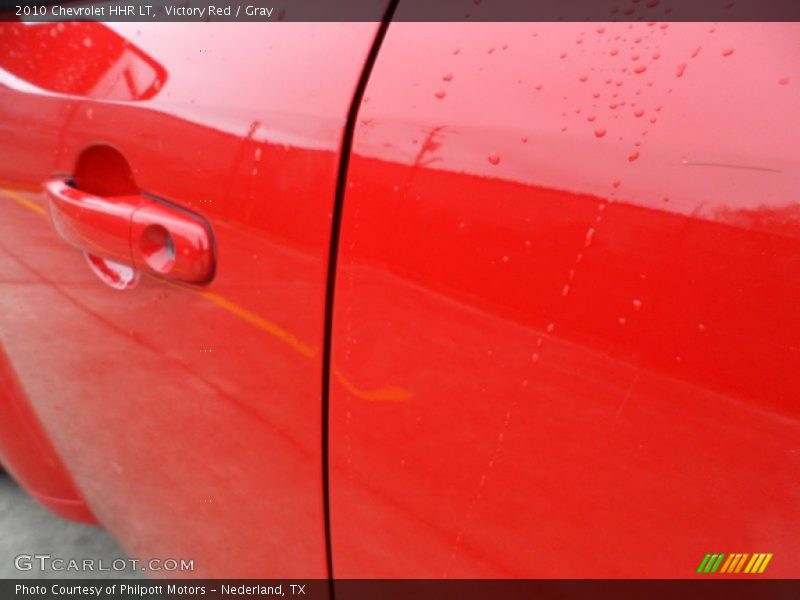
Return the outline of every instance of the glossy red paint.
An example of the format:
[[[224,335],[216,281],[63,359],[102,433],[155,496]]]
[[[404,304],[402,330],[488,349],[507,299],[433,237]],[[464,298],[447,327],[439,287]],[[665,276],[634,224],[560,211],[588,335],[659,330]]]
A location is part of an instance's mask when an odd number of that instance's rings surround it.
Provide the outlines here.
[[[0,346],[0,411],[4,417],[0,421],[0,454],[3,458],[3,465],[10,470],[25,490],[55,514],[69,519],[87,523],[96,523],[95,517],[87,507],[70,476],[26,400],[19,382],[8,358]]]
[[[346,190],[336,285],[330,391],[330,476],[333,564],[337,577],[687,577],[710,547],[774,552],[769,576],[797,576],[799,462],[797,357],[800,346],[797,195],[799,31],[794,24],[397,24],[391,24],[360,108]],[[0,404],[30,413],[31,435],[13,421],[0,422],[2,459],[33,493],[65,499],[103,523],[131,555],[193,557],[200,577],[325,577],[326,569],[322,476],[321,379],[327,260],[343,129],[349,104],[378,26],[374,24],[77,24],[67,26],[0,24],[0,344]],[[59,173],[73,175],[78,190],[102,200],[153,195],[206,220],[214,234],[217,273],[209,285],[170,284],[148,275],[111,290],[96,279],[104,264],[88,263],[49,226],[41,184]],[[29,454],[37,435],[55,450]],[[43,47],[28,62],[13,53]],[[108,226],[81,233],[96,241]],[[86,223],[78,210],[71,226]]]
[[[57,52],[35,54],[33,67],[23,73],[11,51],[18,26],[0,25],[0,148],[0,333],[23,394],[92,510],[130,556],[193,558],[196,571],[182,575],[217,577],[323,577],[327,575],[322,481],[322,350],[329,243],[343,132],[354,91],[378,28],[377,23],[183,24],[73,24],[65,29],[26,24],[26,34],[48,27],[46,37],[81,43],[80,52],[106,71],[88,79],[118,82],[116,87],[90,83],[67,89],[50,83],[62,60]],[[145,276],[122,292],[102,284],[79,251],[68,246],[48,222],[41,184],[56,174],[74,175],[77,189],[106,199],[131,192],[151,195],[203,218],[213,229],[217,272],[209,285],[170,284],[161,277]],[[113,147],[130,167],[130,182],[103,158],[87,159],[99,147]],[[162,84],[138,87],[141,60]],[[96,36],[98,25],[111,33]]]
[[[336,577],[690,577],[708,548],[760,548],[774,553],[768,576],[797,577],[799,544],[800,390],[800,222],[798,216],[800,124],[795,115],[800,102],[800,28],[790,23],[425,24],[395,23],[387,34],[360,107],[347,183],[334,307],[333,362],[366,388],[391,386],[395,397],[370,397],[332,381],[330,426],[332,547]]]

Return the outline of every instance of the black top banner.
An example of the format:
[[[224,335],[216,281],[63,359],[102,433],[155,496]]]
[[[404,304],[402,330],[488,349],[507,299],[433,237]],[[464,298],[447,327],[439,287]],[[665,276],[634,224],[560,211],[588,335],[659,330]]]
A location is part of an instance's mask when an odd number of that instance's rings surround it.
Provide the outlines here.
[[[380,21],[389,5],[396,5],[392,20],[403,22],[547,22],[570,21],[600,22],[611,21],[800,21],[800,0],[463,0],[128,0],[60,1],[0,0],[0,18],[5,21],[14,20],[28,21],[83,20],[141,22],[201,22],[210,21],[233,22],[341,22]]]

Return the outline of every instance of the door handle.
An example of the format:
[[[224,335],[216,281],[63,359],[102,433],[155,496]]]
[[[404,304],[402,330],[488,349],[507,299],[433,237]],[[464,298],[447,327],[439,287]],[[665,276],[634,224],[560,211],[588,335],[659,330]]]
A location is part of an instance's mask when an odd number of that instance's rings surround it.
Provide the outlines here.
[[[201,216],[141,194],[107,197],[98,196],[78,190],[67,177],[59,177],[46,181],[43,186],[48,200],[50,216],[57,231],[66,242],[91,254],[129,265],[139,270],[160,275],[171,279],[194,283],[207,283],[212,279],[215,268],[213,238],[210,227]]]

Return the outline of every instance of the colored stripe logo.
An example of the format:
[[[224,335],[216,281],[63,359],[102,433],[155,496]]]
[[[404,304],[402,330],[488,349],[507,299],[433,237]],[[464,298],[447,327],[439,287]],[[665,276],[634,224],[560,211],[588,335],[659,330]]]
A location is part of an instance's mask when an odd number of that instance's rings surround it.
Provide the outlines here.
[[[728,554],[722,553],[709,553],[703,558],[696,571],[699,574],[714,574],[718,572],[728,574],[759,574],[764,573],[767,566],[773,557],[773,553],[732,553]]]

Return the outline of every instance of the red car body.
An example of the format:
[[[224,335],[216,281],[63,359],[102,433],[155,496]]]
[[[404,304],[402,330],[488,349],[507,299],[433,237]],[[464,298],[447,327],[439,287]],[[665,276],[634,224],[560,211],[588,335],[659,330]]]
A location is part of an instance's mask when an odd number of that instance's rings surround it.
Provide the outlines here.
[[[764,576],[797,577],[800,546],[800,311],[800,120],[800,27],[790,23],[391,23],[374,22],[250,24],[0,23],[0,456],[27,491],[60,515],[103,524],[130,555],[193,557],[198,577],[328,577],[390,577],[688,577],[706,552],[770,552],[774,557]],[[129,259],[145,273],[123,291],[103,284],[81,253],[125,263],[134,208],[144,201],[209,228],[213,280],[195,284]],[[92,220],[83,204],[70,213],[80,235],[66,236],[56,182],[69,180],[79,200],[131,208],[122,219]]]

